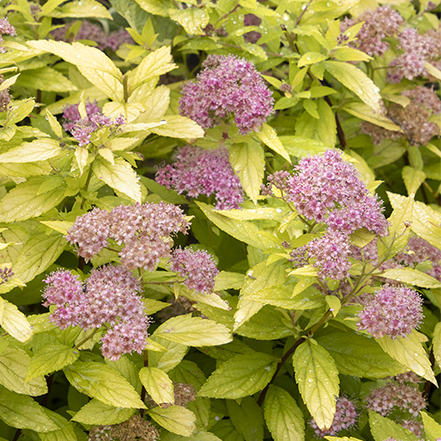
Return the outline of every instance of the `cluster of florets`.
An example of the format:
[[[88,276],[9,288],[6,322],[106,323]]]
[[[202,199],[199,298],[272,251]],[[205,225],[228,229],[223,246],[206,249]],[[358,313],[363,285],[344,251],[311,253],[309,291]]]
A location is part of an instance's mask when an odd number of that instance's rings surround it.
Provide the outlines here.
[[[361,127],[361,132],[370,135],[374,144],[379,145],[385,139],[396,140],[402,138],[407,138],[411,144],[418,144],[427,145],[432,138],[440,134],[440,128],[435,122],[431,122],[430,118],[433,114],[438,115],[441,111],[441,102],[436,93],[431,89],[426,88],[418,85],[415,89],[403,91],[402,95],[410,98],[411,102],[404,108],[398,104],[394,104],[388,107],[388,116],[400,126],[403,131],[391,131],[375,125],[364,120]]]
[[[271,93],[253,64],[244,59],[233,56],[209,55],[203,64],[204,70],[198,74],[196,81],[189,82],[184,85],[182,91],[182,97],[179,103],[181,115],[186,116],[195,121],[205,129],[212,127],[234,114],[234,120],[240,133],[245,135],[260,128],[268,116],[274,112],[273,107],[274,100]]]
[[[317,425],[314,419],[311,420],[310,425],[314,430],[317,437],[323,438],[328,435],[334,436],[338,434],[340,431],[351,428],[357,424],[357,420],[359,415],[352,401],[345,397],[338,397],[336,404],[336,410],[332,424],[330,428],[326,430],[321,430]]]
[[[76,34],[71,31],[72,25],[65,25],[51,32],[53,38],[58,41],[70,42],[76,40],[87,40],[95,42],[100,50],[104,50],[108,48],[115,52],[116,52],[122,44],[133,44],[134,42],[129,33],[124,28],[111,32],[107,35],[104,31],[101,26],[84,20],[81,22],[81,26]]]
[[[186,146],[179,150],[175,161],[172,165],[168,165],[159,169],[155,178],[158,183],[167,187],[175,189],[179,194],[186,193],[191,197],[197,197],[202,194],[208,196],[214,194],[216,198],[216,209],[237,209],[243,201],[243,192],[239,178],[233,170],[229,161],[228,150],[222,147],[216,150],[206,150],[196,147]]]
[[[113,441],[117,440],[124,441],[138,440],[147,441],[155,441],[161,439],[158,430],[148,421],[137,415],[135,415],[126,421],[120,424],[115,425],[95,426],[90,429],[88,441]]]
[[[7,18],[3,18],[1,19],[0,20],[0,53],[4,53],[7,51],[6,50],[2,45],[4,41],[3,36],[4,35],[16,36],[16,31],[14,27],[9,22]]]
[[[85,103],[85,107],[87,115],[85,118],[81,118],[78,108],[78,105],[69,105],[65,107],[63,115],[64,120],[63,127],[67,132],[68,130],[78,142],[80,147],[90,144],[92,133],[103,127],[110,127],[116,132],[120,126],[126,123],[124,117],[120,116],[113,120],[103,114],[95,101],[93,103],[87,102]]]
[[[0,285],[4,283],[8,282],[8,280],[12,278],[14,274],[11,267],[3,267],[5,268],[0,268]]]
[[[102,345],[101,350],[104,356],[112,360],[120,359],[121,354],[130,353],[134,351],[141,353],[145,347],[149,322],[148,318],[144,313],[144,306],[141,298],[137,293],[141,291],[139,283],[127,269],[110,265],[99,269],[94,269],[90,276],[84,284],[69,271],[58,271],[48,276],[45,281],[48,285],[43,292],[44,306],[56,305],[56,310],[50,315],[50,320],[62,329],[72,326],[79,326],[85,330],[106,326],[107,330],[101,339]]]
[[[341,279],[347,276],[350,265],[347,258],[350,251],[348,237],[353,232],[363,227],[381,236],[388,235],[388,224],[382,212],[381,204],[378,198],[370,195],[354,166],[342,160],[341,153],[337,150],[328,149],[323,155],[310,156],[303,158],[295,168],[298,173],[292,176],[287,172],[277,172],[268,177],[268,187],[262,187],[264,194],[281,198],[293,206],[306,220],[326,224],[327,230],[324,237],[313,241],[293,251],[292,256],[293,261],[298,265],[302,265],[302,260],[313,259],[315,266],[321,267],[320,276],[337,279]]]
[[[366,10],[356,19],[351,19],[345,18],[340,25],[341,33],[358,23],[364,22],[357,36],[358,40],[349,44],[349,45],[362,51],[371,56],[378,55],[382,55],[391,47],[385,40],[386,37],[390,37],[396,34],[404,23],[403,17],[397,12],[390,8],[390,6],[382,6],[372,10]]]
[[[360,320],[357,325],[359,329],[367,332],[376,338],[380,338],[384,336],[388,336],[394,339],[398,337],[404,337],[410,334],[412,330],[417,328],[423,318],[422,307],[422,298],[417,292],[404,286],[395,286],[387,284],[381,287],[373,296],[367,296],[363,298],[363,310],[359,313]]]
[[[1,91],[0,92],[0,112],[2,112],[7,111],[12,98],[9,92],[9,88],[6,89]],[[4,83],[4,79],[3,75],[0,75],[0,84]]]

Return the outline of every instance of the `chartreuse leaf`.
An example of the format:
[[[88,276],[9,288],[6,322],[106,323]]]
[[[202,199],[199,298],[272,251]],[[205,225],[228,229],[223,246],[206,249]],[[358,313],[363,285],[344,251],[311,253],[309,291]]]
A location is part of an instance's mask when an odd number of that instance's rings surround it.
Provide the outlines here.
[[[384,112],[382,99],[377,86],[364,72],[353,65],[348,63],[337,61],[324,61],[323,63],[326,70],[346,87],[353,92],[364,102],[374,110],[380,114]]]
[[[61,18],[67,17],[76,18],[99,18],[108,19],[112,20],[112,17],[108,10],[103,5],[98,2],[94,0],[79,0],[66,3],[66,4],[61,7],[56,9],[49,14],[48,15],[52,17]]]
[[[0,154],[0,163],[25,163],[45,160],[59,155],[63,153],[58,141],[50,139],[38,139],[31,142],[23,144],[17,147],[11,149],[5,153]]]
[[[185,297],[192,301],[209,305],[218,308],[225,310],[229,310],[230,306],[217,294],[203,294],[196,291],[188,288],[184,285],[179,283],[174,283],[174,291],[175,295]],[[217,288],[214,290],[218,290]]]
[[[252,397],[245,397],[239,403],[232,400],[227,400],[226,403],[230,418],[238,433],[244,437],[246,441],[263,441],[263,437],[264,433],[263,428],[264,422],[261,408]]]
[[[223,441],[245,441],[243,437],[237,432],[234,426],[230,420],[223,419],[213,426],[210,430],[212,430],[214,434],[218,437]]]
[[[122,423],[132,416],[135,412],[135,408],[120,408],[111,406],[96,399],[93,399],[82,407],[75,415],[72,420],[82,424],[99,425],[110,425]]]
[[[340,374],[346,375],[350,375],[363,378],[378,379],[384,378],[387,376],[394,376],[407,371],[405,367],[393,359],[386,353],[382,349],[374,339],[350,332],[332,332],[317,338],[317,342],[328,351],[333,358]]]
[[[375,441],[383,441],[391,437],[398,440],[403,441],[418,441],[418,438],[409,430],[391,420],[376,413],[369,409],[369,421],[370,429]]]
[[[32,337],[32,329],[24,314],[13,304],[5,300],[0,298],[0,302],[2,302],[3,306],[3,312],[1,307],[0,310],[0,324],[3,329],[13,337],[19,341],[24,342],[28,340]]]
[[[219,291],[229,289],[237,289],[235,290],[241,289],[244,283],[245,275],[241,273],[222,271],[218,275],[215,280],[215,291]]]
[[[428,441],[435,441],[440,438],[441,438],[441,425],[438,423],[425,412],[421,411],[420,413],[422,417],[426,439]]]
[[[358,438],[350,437],[345,437],[347,436],[341,437],[329,436],[325,436],[324,438],[329,441],[363,441]]]
[[[59,41],[39,40],[37,41],[27,41],[28,45],[41,51],[53,53],[68,62],[75,65],[84,76],[88,80],[108,97],[113,100],[119,102],[124,102],[124,93],[122,81],[122,73],[108,57],[100,50],[77,42],[70,44]]]
[[[188,350],[188,346],[173,342],[165,339],[158,336],[151,336],[150,340],[157,344],[161,345],[166,352],[156,351],[149,353],[149,366],[153,367],[157,367],[165,372],[168,372],[178,365],[182,360],[186,354]]]
[[[161,441],[223,441],[212,433],[211,432],[199,431],[194,435],[188,436],[190,437],[185,436],[185,437],[181,436],[168,432],[161,431]]]
[[[30,397],[10,391],[2,386],[0,386],[0,418],[9,426],[22,429],[30,429],[35,431],[44,433],[59,430],[58,426],[49,418],[45,412],[45,409]]]
[[[393,269],[387,269],[381,273],[381,277],[382,277],[417,286],[425,288],[441,288],[441,282],[429,275],[418,270],[410,268],[395,268]]]
[[[165,17],[169,17],[169,8],[173,7],[172,1],[168,0],[136,0],[136,3],[143,9],[151,14],[155,15],[159,15]]]
[[[437,323],[434,329],[433,334],[433,352],[436,360],[439,366],[441,366],[441,323]]]
[[[392,339],[388,336],[381,337],[376,339],[384,351],[397,361],[415,373],[436,385],[437,385],[428,357],[414,330],[412,333],[406,337],[399,337]]]
[[[189,346],[194,346],[198,347],[207,346],[215,346],[228,343],[233,340],[228,328],[220,324],[210,320],[203,319],[200,317],[191,317],[191,313],[171,318],[157,328],[152,337],[160,337],[167,340]]]
[[[168,403],[174,404],[174,390],[173,383],[165,372],[157,368],[151,367],[143,367],[139,372],[139,377],[147,392],[157,404]]]
[[[274,151],[280,155],[290,163],[291,161],[289,154],[284,147],[277,135],[276,131],[272,127],[265,123],[264,123],[261,130],[256,133],[257,137],[266,145]]]
[[[264,157],[264,152],[260,144],[256,142],[246,142],[248,143],[233,144],[229,150],[229,157],[231,165],[239,177],[243,188],[249,197],[256,203],[260,190],[264,173],[265,160]]]
[[[63,200],[66,187],[64,183],[57,188],[49,189],[45,192],[39,193],[40,186],[47,180],[43,177],[34,177],[18,185],[6,194],[0,202],[0,222],[9,222],[20,221],[39,216],[44,213],[55,207]]]
[[[106,161],[99,158],[93,162],[93,171],[97,178],[101,180],[115,190],[122,193],[135,201],[140,203],[142,198],[140,185],[138,176],[129,163],[120,157],[115,159],[115,164],[113,165]]]
[[[292,396],[284,389],[271,384],[265,397],[264,408],[264,412],[265,420],[269,430],[275,441],[304,441],[304,419],[303,414]]]
[[[333,421],[336,408],[336,399],[339,395],[339,384],[338,371],[334,361],[330,354],[322,347],[309,341],[304,341],[296,350],[293,356],[293,364],[295,371],[295,377],[298,384],[301,395],[308,409],[318,426],[322,430],[331,426]]]
[[[174,9],[170,10],[170,18],[175,21],[179,23],[185,30],[188,34],[193,35],[200,35],[204,34],[203,28],[207,25],[209,21],[209,17],[208,13],[205,9],[195,8],[189,8],[185,9]]]
[[[61,415],[51,410],[44,408],[46,414],[57,426],[58,430],[45,433],[40,433],[39,436],[42,441],[77,441],[77,438],[73,424]]]
[[[221,210],[217,210],[217,212],[231,219],[240,220],[261,220],[263,219],[279,221],[283,220],[289,212],[287,209],[279,208],[274,208],[268,207],[260,206],[256,209],[239,209]]]
[[[156,407],[148,411],[149,416],[157,423],[169,431],[184,436],[190,436],[195,429],[196,416],[191,411],[183,407],[172,405],[171,407],[165,408]]]
[[[45,379],[41,376],[25,383],[26,373],[31,360],[31,357],[23,350],[12,346],[5,349],[0,355],[0,383],[8,389],[17,393],[33,396],[38,396],[47,393],[47,385]]]
[[[36,352],[30,361],[26,376],[26,381],[29,381],[36,377],[49,374],[73,363],[79,358],[79,352],[68,346],[64,345],[50,343],[43,346]]]
[[[96,362],[75,362],[75,363],[63,369],[63,371],[71,385],[81,392],[106,404],[117,407],[126,408],[146,408],[133,387],[126,379],[114,369],[104,364]]]
[[[409,196],[416,193],[416,192],[426,178],[426,174],[422,170],[418,170],[412,167],[408,166],[404,166],[402,170],[402,176]]]
[[[436,212],[430,207],[420,202],[415,202],[413,214],[413,220],[411,228],[416,234],[426,240],[434,246],[441,249],[441,213]]]
[[[283,145],[290,155],[295,157],[300,158],[307,156],[308,154],[313,155],[319,154],[325,152],[330,146],[325,144],[317,139],[309,139],[299,136],[280,136],[279,138]]]
[[[197,123],[188,118],[182,116],[176,115],[167,115],[161,118],[161,122],[165,120],[165,123],[159,126],[151,128],[151,132],[161,136],[176,138],[187,138],[191,139],[204,137],[205,132]]]
[[[396,131],[400,132],[402,131],[400,127],[392,122],[390,119],[376,112],[369,106],[363,103],[353,102],[355,103],[349,103],[342,107],[342,109],[351,114],[361,119],[391,131]]]
[[[19,86],[51,92],[65,92],[76,91],[77,87],[68,79],[58,71],[48,66],[44,66],[36,69],[31,69],[23,71],[17,81],[17,86]]]
[[[218,398],[236,399],[251,395],[263,389],[271,379],[275,371],[277,364],[277,358],[263,353],[252,352],[245,355],[238,355],[233,357],[225,362],[217,369],[210,376],[199,392],[199,396]]]

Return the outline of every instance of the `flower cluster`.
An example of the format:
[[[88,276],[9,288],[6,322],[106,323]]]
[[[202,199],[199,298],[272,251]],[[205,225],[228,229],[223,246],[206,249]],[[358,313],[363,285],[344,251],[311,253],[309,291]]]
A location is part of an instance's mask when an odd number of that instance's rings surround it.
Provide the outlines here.
[[[358,414],[354,405],[352,401],[345,397],[338,397],[336,404],[336,410],[332,424],[330,428],[326,430],[321,430],[317,425],[314,419],[311,420],[310,425],[314,429],[316,437],[323,438],[328,435],[334,436],[344,429],[348,429],[356,425],[359,414]]]
[[[9,91],[8,87],[7,89],[0,91],[0,112],[7,111],[12,97],[11,96],[9,92]],[[0,84],[4,83],[4,79],[3,75],[0,75]]]
[[[341,33],[358,23],[364,22],[357,36],[358,40],[349,44],[349,45],[362,51],[371,56],[378,55],[382,55],[389,50],[390,46],[384,39],[396,34],[404,23],[403,17],[397,12],[390,8],[390,6],[382,6],[372,10],[366,10],[356,19],[351,19],[345,18],[340,25]]]
[[[16,36],[16,31],[14,27],[10,24],[7,18],[3,18],[1,19],[0,20],[0,53],[4,53],[7,51],[6,50],[2,45],[4,41],[3,36],[4,35]]]
[[[63,115],[64,121],[63,128],[71,133],[74,138],[79,142],[79,146],[82,147],[90,143],[92,133],[103,127],[111,127],[117,130],[119,126],[125,124],[125,120],[124,117],[120,116],[113,120],[103,114],[95,101],[94,103],[86,102],[85,105],[87,116],[82,119],[79,113],[78,105],[69,105],[65,107]]]
[[[181,194],[185,192],[192,197],[198,197],[200,194],[208,196],[214,194],[216,198],[216,209],[237,209],[243,201],[243,192],[240,181],[232,168],[228,158],[228,151],[225,147],[210,151],[195,147],[186,146],[179,150],[175,161],[172,165],[168,165],[159,169],[155,178],[158,183],[165,186],[169,189],[172,188]]]
[[[66,270],[53,273],[45,279],[47,286],[43,292],[44,306],[56,305],[56,310],[50,315],[50,320],[62,329],[72,326],[79,326],[84,330],[100,328],[106,323],[107,331],[101,339],[102,345],[101,350],[104,356],[112,360],[119,359],[121,355],[135,351],[139,353],[145,348],[149,319],[144,313],[144,307],[141,297],[137,294],[140,290],[140,285],[128,270],[122,267],[109,266],[94,270],[84,285],[78,277]]]
[[[170,270],[185,278],[184,284],[189,288],[202,293],[206,292],[210,293],[214,291],[215,278],[219,272],[216,267],[213,257],[205,251],[201,250],[194,251],[190,248],[185,249],[177,248],[172,253],[170,260]]]
[[[116,52],[122,44],[134,44],[133,40],[128,32],[122,28],[117,31],[112,31],[108,36],[99,25],[83,20],[79,29],[76,35],[70,32],[71,25],[65,25],[51,32],[53,38],[58,41],[70,42],[74,40],[87,40],[95,42],[100,50],[104,50],[108,48],[115,52]]]
[[[112,441],[116,440],[127,441],[135,440],[152,441],[160,440],[160,436],[158,430],[148,421],[137,415],[135,415],[126,421],[120,424],[115,425],[95,426],[90,429],[88,441]]]
[[[196,81],[189,82],[184,85],[182,91],[182,97],[179,103],[181,115],[189,117],[206,129],[217,125],[223,120],[234,113],[234,120],[240,133],[245,135],[260,128],[268,116],[273,113],[273,99],[271,93],[253,64],[244,59],[233,56],[210,55],[203,64],[204,70],[198,74]]]
[[[394,339],[398,337],[404,337],[411,333],[413,329],[417,328],[423,318],[422,307],[422,300],[419,294],[411,289],[403,286],[394,286],[386,284],[381,287],[375,294],[375,296],[368,296],[364,298],[364,305],[363,310],[359,313],[360,320],[357,325],[360,330],[364,330],[376,338],[380,338],[384,336],[388,336]]]
[[[426,88],[422,86],[418,86],[413,89],[404,91],[402,95],[410,98],[411,102],[404,108],[397,104],[394,104],[388,107],[388,116],[401,127],[402,132],[388,130],[365,121],[362,123],[361,132],[370,135],[374,144],[380,145],[384,139],[389,139],[394,140],[402,138],[407,138],[411,144],[421,144],[425,145],[435,136],[440,134],[440,128],[436,123],[429,120],[432,114],[438,115],[441,111],[441,102],[436,93],[431,89]]]
[[[262,188],[264,194],[275,196],[275,191],[288,203],[293,205],[298,213],[309,221],[326,224],[328,228],[324,237],[313,241],[304,246],[293,251],[292,258],[296,264],[307,263],[308,258],[315,260],[314,265],[321,268],[320,276],[341,279],[346,277],[350,265],[347,259],[350,251],[348,237],[353,232],[363,227],[381,236],[387,235],[388,229],[388,224],[382,212],[381,204],[378,198],[370,195],[354,166],[342,160],[341,153],[337,150],[328,149],[323,155],[310,156],[303,158],[295,168],[298,173],[292,176],[287,172],[278,172],[268,177],[268,186]]]

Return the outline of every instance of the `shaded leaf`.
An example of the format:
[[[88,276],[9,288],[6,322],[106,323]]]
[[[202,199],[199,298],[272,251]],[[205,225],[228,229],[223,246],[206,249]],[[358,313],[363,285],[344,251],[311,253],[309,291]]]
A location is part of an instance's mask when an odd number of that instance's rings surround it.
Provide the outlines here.
[[[184,436],[190,436],[195,429],[196,416],[191,411],[183,407],[172,405],[171,407],[165,408],[156,407],[148,411],[149,416],[158,424],[171,432]]]
[[[135,413],[135,409],[131,408],[120,408],[111,406],[96,399],[92,399],[76,413],[72,420],[83,424],[98,425],[108,425],[119,424],[125,421]]]

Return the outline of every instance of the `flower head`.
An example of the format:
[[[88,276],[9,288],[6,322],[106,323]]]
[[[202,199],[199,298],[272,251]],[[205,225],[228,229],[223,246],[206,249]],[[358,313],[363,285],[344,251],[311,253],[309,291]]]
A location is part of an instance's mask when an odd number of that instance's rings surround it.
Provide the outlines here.
[[[3,267],[5,268],[0,268],[0,285],[8,282],[8,280],[14,276],[14,272],[13,272],[11,267]]]
[[[3,18],[1,19],[0,20],[0,53],[5,53],[6,49],[2,46],[1,46],[4,41],[3,39],[3,35],[17,36],[16,35],[16,31],[14,27],[10,24],[8,19],[7,18]]]
[[[181,115],[189,117],[206,129],[219,124],[223,120],[234,113],[234,120],[241,134],[247,134],[260,128],[268,116],[273,113],[273,99],[271,93],[253,64],[235,56],[210,55],[203,64],[204,70],[198,74],[196,81],[186,83],[182,90],[182,97],[179,104]]]

